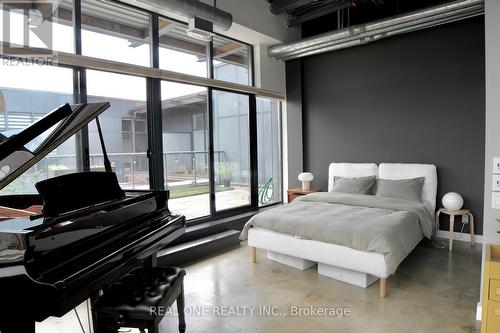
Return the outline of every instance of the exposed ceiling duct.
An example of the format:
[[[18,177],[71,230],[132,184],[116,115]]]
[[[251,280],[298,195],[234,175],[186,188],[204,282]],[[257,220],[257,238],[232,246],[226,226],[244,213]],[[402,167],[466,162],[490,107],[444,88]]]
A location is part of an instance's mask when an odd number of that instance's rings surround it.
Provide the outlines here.
[[[459,0],[417,11],[412,12],[373,22],[354,26],[308,38],[300,41],[272,46],[268,48],[268,55],[277,59],[288,60],[333,51],[371,42],[384,38],[448,23],[484,14],[484,0]]]
[[[145,9],[152,10],[151,6],[160,11],[165,11],[189,18],[197,17],[213,23],[214,27],[226,31],[232,26],[232,16],[230,13],[204,3],[198,0],[136,0],[132,2],[137,6],[145,8]],[[123,2],[131,3],[131,1],[124,0]]]

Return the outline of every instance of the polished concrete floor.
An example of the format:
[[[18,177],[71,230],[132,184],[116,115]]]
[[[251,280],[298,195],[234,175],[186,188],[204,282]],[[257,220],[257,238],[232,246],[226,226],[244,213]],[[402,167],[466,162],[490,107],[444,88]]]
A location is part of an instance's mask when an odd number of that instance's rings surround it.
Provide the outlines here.
[[[388,279],[389,294],[385,300],[378,297],[378,282],[366,289],[361,288],[318,275],[315,267],[302,271],[267,260],[265,251],[258,251],[258,261],[255,265],[250,262],[250,250],[245,245],[188,266],[185,286],[187,295],[186,303],[195,309],[188,309],[193,313],[187,318],[188,332],[395,332],[479,332],[479,323],[475,319],[476,306],[479,299],[481,255],[480,244],[473,248],[467,243],[455,241],[453,252],[435,247],[428,241],[420,244],[400,266],[396,274]],[[165,332],[175,332],[176,318],[166,317],[162,323]],[[348,309],[351,314],[340,318],[331,314],[332,308]],[[327,315],[313,316],[306,312],[310,309],[324,308]],[[275,315],[258,313],[264,305],[273,310]],[[296,315],[299,308],[305,309],[300,317]],[[253,313],[245,308],[255,306]],[[207,309],[203,314],[200,308]]]
[[[186,266],[187,274],[185,281],[188,332],[364,332],[413,332],[479,332],[479,323],[475,319],[476,305],[479,299],[481,250],[479,245],[472,249],[468,243],[456,241],[452,252],[432,246],[430,242],[421,243],[400,266],[396,274],[388,279],[388,298],[380,299],[378,295],[378,282],[366,289],[340,282],[317,274],[316,267],[302,271],[267,260],[265,251],[258,251],[258,261],[255,265],[250,262],[250,249],[244,244],[238,247]],[[165,317],[161,324],[161,332],[176,332],[177,320],[171,313]],[[37,332],[57,332],[56,326],[37,325]],[[74,322],[64,332],[81,332],[78,322]],[[316,310],[316,316],[310,313]]]

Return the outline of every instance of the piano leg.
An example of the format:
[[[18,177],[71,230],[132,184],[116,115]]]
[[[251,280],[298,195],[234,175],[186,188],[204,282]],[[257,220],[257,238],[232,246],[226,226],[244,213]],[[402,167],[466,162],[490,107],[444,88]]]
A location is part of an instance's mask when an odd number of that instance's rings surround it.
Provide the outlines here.
[[[92,312],[92,318],[91,318],[93,330],[94,333],[99,333],[98,321],[98,317],[96,312],[94,310],[94,305],[96,301],[97,301],[99,297],[99,293],[96,293],[90,297],[90,301]]]
[[[180,293],[176,300],[177,304],[178,314],[179,326],[179,331],[180,333],[184,333],[186,330],[185,313],[184,292],[184,286],[182,283]]]

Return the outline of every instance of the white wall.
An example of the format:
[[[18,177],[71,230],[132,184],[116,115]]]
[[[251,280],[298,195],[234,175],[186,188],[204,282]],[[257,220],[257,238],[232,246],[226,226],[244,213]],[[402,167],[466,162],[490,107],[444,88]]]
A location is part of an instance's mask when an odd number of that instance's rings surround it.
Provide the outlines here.
[[[276,44],[300,39],[300,30],[298,27],[288,28],[286,24],[286,15],[277,16],[270,13],[269,3],[264,0],[217,0],[217,7],[230,13],[233,15],[233,25],[229,31],[221,31],[220,33],[228,36],[248,43],[254,45],[254,63],[255,85],[260,88],[282,93],[286,93],[285,78],[285,67],[284,62],[275,60],[267,56],[267,50],[268,46]],[[204,0],[205,3],[213,4],[213,0]]]
[[[286,42],[296,40],[300,38],[300,28],[296,27],[292,28],[288,28],[286,24],[286,16],[284,15],[277,16],[270,13],[270,5],[268,1],[264,0],[218,0],[216,4],[218,9],[219,8],[232,14],[234,23],[242,26],[269,37],[277,41]],[[211,5],[213,5],[213,0],[202,0]]]
[[[485,55],[486,61],[485,65],[486,81],[486,99],[485,154],[485,178],[484,201],[483,242],[483,265],[484,263],[484,244],[489,243],[500,243],[500,236],[496,231],[500,229],[500,224],[496,223],[495,219],[500,216],[500,210],[492,209],[492,179],[493,157],[500,156],[500,128],[496,127],[500,122],[500,96],[498,93],[500,89],[500,42],[498,38],[498,33],[500,30],[500,22],[497,17],[500,17],[500,1],[496,0],[485,0]],[[481,297],[483,282],[481,279]]]
[[[498,93],[500,89],[500,41],[497,34],[500,30],[500,22],[497,17],[500,17],[500,1],[496,0],[486,0],[485,30],[486,82],[486,124],[485,131],[486,135],[485,142],[485,183],[484,206],[484,238],[486,242],[500,243],[500,236],[495,232],[500,229],[500,224],[496,223],[495,218],[500,217],[500,211],[492,208],[492,179],[493,157],[500,156],[500,130],[497,126],[500,122],[500,96]]]

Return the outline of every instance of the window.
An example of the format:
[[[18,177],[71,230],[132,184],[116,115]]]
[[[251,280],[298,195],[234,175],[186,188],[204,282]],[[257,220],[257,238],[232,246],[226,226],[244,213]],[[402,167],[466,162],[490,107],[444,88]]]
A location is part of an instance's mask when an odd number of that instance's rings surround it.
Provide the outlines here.
[[[249,46],[245,44],[219,36],[213,36],[213,55],[214,77],[215,79],[246,85],[251,85],[250,59],[251,55]]]
[[[187,35],[187,25],[160,18],[159,21],[159,52],[160,68],[181,73],[205,77],[207,77],[207,55],[208,43],[197,40]]]
[[[150,55],[149,16],[144,12],[132,8],[107,1],[89,0],[82,0],[82,51],[83,55],[128,63],[137,65],[150,66]]]
[[[35,2],[31,4],[27,1],[3,3],[0,9],[0,41],[9,42],[15,45],[20,45],[70,53],[74,53],[74,46],[72,1],[58,1]],[[6,26],[10,26],[9,35],[3,32],[2,28]],[[30,5],[28,8],[26,4]]]
[[[282,201],[282,175],[281,152],[281,118],[280,101],[264,98],[257,98],[256,108],[257,114],[257,140],[258,162],[258,179],[259,189],[258,193],[259,205],[261,206]]]
[[[253,84],[252,69],[252,46],[216,34],[211,43],[190,37],[185,24],[118,1],[98,0],[58,1],[53,11],[47,11],[43,2],[2,8],[13,12],[0,17],[0,21],[8,16],[11,27],[18,27],[7,40],[22,43],[28,40],[31,47],[44,47],[32,28],[41,17],[41,23],[52,26],[53,36],[49,49],[71,53],[81,49],[74,57],[60,57],[53,67],[13,65],[5,62],[0,65],[0,91],[7,97],[7,110],[0,113],[0,132],[7,136],[28,126],[54,108],[75,98],[89,102],[110,102],[111,107],[99,116],[104,139],[113,170],[124,189],[149,189],[152,184],[156,188],[164,186],[170,190],[170,207],[174,213],[184,214],[188,219],[205,217],[234,208],[252,208],[251,194],[259,193],[260,206],[281,201],[280,101],[258,98],[255,111],[253,107],[254,90],[228,84],[225,88],[211,79],[248,86]],[[90,171],[104,171],[104,159],[95,121],[88,125],[88,136],[81,136],[82,146],[76,150],[74,138],[59,147],[6,190],[16,193],[35,193],[34,183],[45,178],[73,172],[82,167],[79,162],[90,161]],[[155,125],[154,137],[161,137],[164,174],[150,180],[150,174],[159,168],[160,159],[151,159],[156,164],[150,166],[147,154],[150,136],[149,130],[148,105],[155,107],[161,103],[161,130]],[[258,153],[258,188],[252,187],[254,178],[250,156],[250,151]],[[81,35],[75,37],[73,6],[81,6],[81,16],[74,19],[81,24]],[[151,24],[158,17],[158,45],[152,45]],[[159,56],[158,69],[152,69],[151,57],[157,51]],[[161,78],[161,101],[157,99],[157,83]],[[257,118],[257,137],[253,137],[255,130],[248,127]],[[88,145],[88,159],[76,155],[83,152]],[[2,28],[5,24],[0,24],[0,42],[3,37]],[[160,111],[151,118],[160,119]],[[172,75],[165,70],[186,75]],[[166,80],[182,80],[182,84]],[[42,17],[33,14],[39,10]],[[89,60],[81,56],[96,58]]]
[[[103,113],[99,118],[108,155],[113,169],[116,173],[121,186],[127,189],[149,189],[149,165],[146,153],[148,148],[146,118],[147,107],[146,102],[146,80],[143,78],[97,71],[87,70],[87,82],[88,102],[110,102],[110,108]],[[102,152],[96,125],[93,121],[89,126],[90,166],[91,171],[104,171],[104,164]]]
[[[203,87],[167,82],[162,82],[162,118],[163,160],[165,172],[165,181],[170,193],[169,206],[173,212],[185,215],[189,219],[210,215],[209,176],[209,160],[208,149],[209,145],[207,121],[207,89]]]
[[[73,102],[73,74],[71,69],[43,66],[26,67],[22,66],[11,66],[0,63],[0,91],[3,95],[6,103],[6,110],[0,114],[2,126],[2,135],[9,137],[35,122],[47,113],[64,104]],[[0,194],[20,194],[37,193],[34,184],[42,180],[67,173],[77,172],[75,141],[72,137],[2,190]],[[49,134],[51,130],[47,130],[42,136],[33,140],[25,147],[31,150],[40,144],[42,139]],[[47,80],[48,76],[52,79]]]
[[[216,188],[216,201],[215,205],[217,211],[248,205],[250,204],[250,151],[249,128],[249,96],[235,93],[219,91],[213,90],[213,97],[214,141],[214,155],[215,167],[214,171]]]

